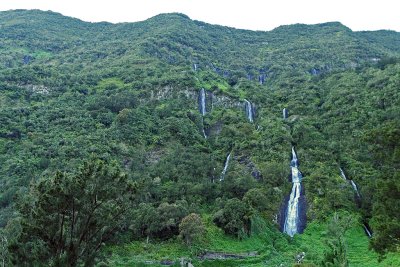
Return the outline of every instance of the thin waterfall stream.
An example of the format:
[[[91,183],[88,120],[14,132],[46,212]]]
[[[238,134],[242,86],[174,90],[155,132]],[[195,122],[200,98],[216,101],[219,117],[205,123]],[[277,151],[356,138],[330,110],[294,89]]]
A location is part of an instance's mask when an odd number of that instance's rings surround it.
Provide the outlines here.
[[[202,130],[204,138],[208,138],[207,137],[204,127],[204,117],[206,113],[206,94],[204,88],[202,88],[199,93],[199,99],[198,97],[199,106],[199,110],[202,116],[202,126],[203,124]]]
[[[361,198],[362,198],[357,185],[354,181],[353,179],[348,179],[343,169],[340,166],[340,174],[341,176],[344,180],[349,182],[353,189],[355,194],[356,194],[356,202],[359,207],[360,207],[361,203]],[[373,233],[370,227],[366,221],[365,220],[362,224],[362,226],[367,236],[370,238],[372,237]]]
[[[287,108],[284,108],[282,112],[283,114],[283,119],[287,119],[288,117],[288,112]]]
[[[224,179],[228,168],[231,155],[231,152],[230,152],[227,157],[225,161],[223,170],[220,177],[220,181],[223,181]]]

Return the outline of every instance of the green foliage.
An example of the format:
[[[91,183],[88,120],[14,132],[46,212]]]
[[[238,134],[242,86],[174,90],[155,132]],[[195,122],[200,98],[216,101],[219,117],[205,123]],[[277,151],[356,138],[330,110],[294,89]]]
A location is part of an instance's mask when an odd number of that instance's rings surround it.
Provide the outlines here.
[[[328,228],[326,234],[327,237],[325,242],[326,242],[329,249],[326,253],[323,262],[323,266],[349,266],[347,255],[347,245],[345,239],[345,233],[351,226],[354,222],[352,216],[347,214],[340,215],[336,212],[328,225]]]
[[[200,216],[198,214],[192,213],[182,219],[181,223],[179,225],[179,231],[181,236],[186,244],[189,246],[200,241],[201,240],[205,230],[203,223]]]
[[[132,254],[114,263],[118,265],[136,264],[133,254],[161,250],[150,255],[158,258],[190,254],[184,246],[175,242],[182,219],[190,213],[202,214],[203,219],[215,214],[215,221],[223,230],[217,229],[209,219],[207,227],[208,249],[238,252],[260,250],[263,256],[254,260],[243,260],[240,264],[247,266],[263,264],[265,258],[269,265],[292,264],[293,258],[301,252],[293,247],[303,247],[311,259],[303,264],[320,264],[328,247],[321,241],[320,229],[312,225],[330,218],[335,211],[345,210],[370,222],[374,232],[370,245],[380,253],[397,253],[399,236],[398,211],[399,134],[400,96],[399,33],[387,31],[369,32],[354,32],[339,23],[283,26],[269,32],[255,32],[228,28],[191,20],[183,14],[163,14],[142,22],[118,24],[84,22],[51,12],[17,10],[0,13],[0,226],[5,227],[15,216],[15,194],[26,195],[30,184],[38,180],[44,186],[50,186],[52,173],[58,170],[69,173],[65,179],[75,177],[79,165],[93,154],[106,161],[115,160],[131,179],[141,183],[136,200],[137,208],[131,211],[119,225],[124,229],[115,239],[121,243],[132,241]],[[277,225],[273,223],[285,197],[290,191],[290,147],[296,145],[308,206],[308,218],[311,231],[290,241],[277,231]],[[366,238],[361,241],[347,236],[350,263],[360,261],[359,267],[369,261],[354,256],[359,252],[365,255]],[[356,206],[351,186],[340,177],[339,166],[358,185],[361,197]],[[207,113],[203,118],[198,111],[198,90],[207,89]],[[254,124],[246,121],[243,99],[251,100],[256,111]],[[45,255],[37,262],[44,262],[48,259],[46,243],[37,241],[31,257]],[[228,152],[232,157],[224,181],[218,182]],[[282,120],[282,108],[289,108],[289,119]],[[234,265],[233,260],[216,264]],[[314,243],[319,244],[316,252],[311,248]],[[138,242],[142,238],[146,239],[145,245]],[[352,231],[359,238],[363,233]],[[203,136],[203,128],[207,134],[207,140]]]
[[[233,198],[226,201],[224,207],[216,213],[214,215],[213,221],[220,227],[228,234],[234,235],[238,237],[242,237],[246,235],[249,231],[250,223],[248,216],[249,210],[248,206],[237,198]]]
[[[88,266],[93,265],[96,257],[104,242],[108,242],[120,228],[127,212],[131,208],[135,190],[134,186],[122,172],[115,165],[107,165],[104,161],[94,160],[86,163],[76,174],[67,174],[59,173],[48,179],[44,179],[34,184],[29,194],[18,202],[17,208],[19,212],[20,222],[22,229],[14,243],[10,243],[10,249],[13,255],[12,262],[17,265],[36,264],[45,263],[52,266],[76,266],[82,263]]]

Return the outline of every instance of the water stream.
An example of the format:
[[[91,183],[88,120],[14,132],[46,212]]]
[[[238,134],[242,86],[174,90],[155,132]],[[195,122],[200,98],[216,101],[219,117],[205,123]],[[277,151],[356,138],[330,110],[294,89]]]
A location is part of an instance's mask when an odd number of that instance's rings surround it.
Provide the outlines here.
[[[287,233],[289,236],[293,237],[295,233],[299,233],[300,230],[298,226],[299,220],[300,199],[302,187],[301,186],[302,175],[298,168],[298,161],[297,156],[295,152],[294,147],[292,147],[291,173],[291,175],[293,184],[287,207],[287,211],[284,225],[283,232]]]
[[[204,88],[202,88],[199,93],[199,99],[198,97],[199,106],[199,110],[202,116],[203,116],[202,120],[202,124],[203,126],[202,131],[204,138],[208,138],[207,137],[204,127],[204,116],[206,113],[206,94]]]
[[[288,112],[287,108],[284,108],[282,112],[283,112],[283,119],[287,119],[288,117]]]
[[[231,155],[231,152],[230,152],[227,157],[225,161],[223,170],[220,177],[220,181],[223,181],[224,179],[228,168]]]
[[[250,123],[251,121],[251,123],[254,121],[253,114],[254,116],[254,112],[253,107],[251,102],[245,99],[244,98],[246,111],[246,116]]]

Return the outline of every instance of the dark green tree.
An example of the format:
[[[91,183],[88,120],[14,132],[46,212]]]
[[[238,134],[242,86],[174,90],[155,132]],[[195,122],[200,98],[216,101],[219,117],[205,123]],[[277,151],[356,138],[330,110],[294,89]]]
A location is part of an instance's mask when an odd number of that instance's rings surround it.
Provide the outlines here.
[[[41,180],[32,186],[28,195],[20,199],[17,206],[22,229],[16,241],[10,245],[13,263],[18,266],[25,266],[37,263],[41,265],[56,266],[76,266],[82,264],[86,266],[93,266],[97,255],[103,244],[108,242],[120,228],[126,213],[132,206],[132,202],[134,198],[136,189],[135,185],[129,181],[127,175],[123,174],[115,164],[109,164],[100,160],[91,160],[83,164],[82,168],[74,174],[57,173],[52,177]]]
[[[243,202],[236,198],[228,200],[225,204],[224,208],[215,213],[213,220],[216,225],[220,227],[228,234],[235,235],[239,237],[244,234],[247,234],[250,226],[250,221],[248,216],[249,214],[249,207]]]

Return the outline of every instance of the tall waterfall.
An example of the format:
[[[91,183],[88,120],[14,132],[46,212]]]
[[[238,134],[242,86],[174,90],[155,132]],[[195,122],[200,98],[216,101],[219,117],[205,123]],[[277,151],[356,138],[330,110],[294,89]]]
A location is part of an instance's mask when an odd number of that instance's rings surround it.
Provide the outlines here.
[[[204,116],[206,113],[206,94],[204,89],[203,87],[200,91],[198,100],[199,104],[199,110],[202,116],[204,117]],[[204,138],[208,138],[207,137],[204,127],[204,119],[203,117],[202,120],[203,127],[202,131]]]
[[[200,91],[199,98],[199,107],[200,113],[204,116],[206,113],[206,94],[204,89],[203,87]]]
[[[225,161],[223,170],[220,177],[220,181],[224,180],[224,178],[228,168],[231,155],[231,152],[230,152],[227,157]]]
[[[295,152],[294,147],[292,147],[291,173],[291,175],[293,184],[292,189],[288,203],[287,211],[283,231],[292,237],[297,233],[299,233],[300,230],[298,226],[299,218],[299,212],[300,204],[299,202],[301,194],[301,185],[302,175],[298,168],[298,161],[297,156]]]
[[[246,111],[246,116],[251,124],[254,120],[253,119],[254,112],[253,108],[252,103],[245,99],[244,98]]]
[[[288,112],[287,108],[284,108],[282,112],[283,112],[283,119],[287,119],[288,117]]]

